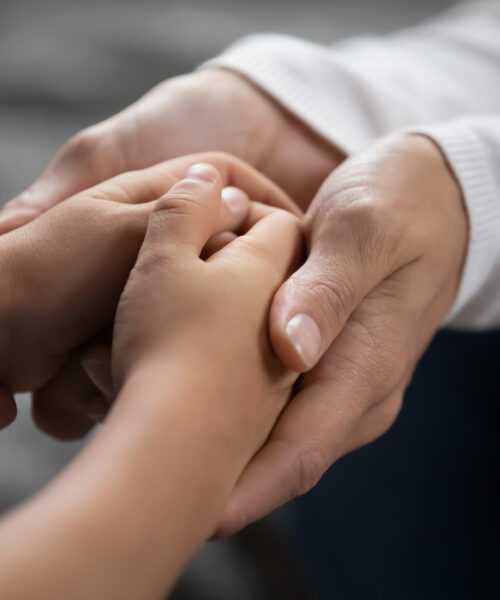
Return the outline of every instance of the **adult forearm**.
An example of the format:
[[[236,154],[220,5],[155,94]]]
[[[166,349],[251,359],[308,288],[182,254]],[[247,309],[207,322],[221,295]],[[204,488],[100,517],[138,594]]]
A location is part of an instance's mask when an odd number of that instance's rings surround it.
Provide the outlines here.
[[[421,25],[390,36],[357,38],[328,46],[281,35],[258,35],[243,40],[207,64],[208,67],[226,67],[247,77],[308,126],[347,154],[354,153],[371,140],[408,126],[452,118],[465,114],[495,111],[500,103],[500,11],[498,2],[485,1],[466,4]]]

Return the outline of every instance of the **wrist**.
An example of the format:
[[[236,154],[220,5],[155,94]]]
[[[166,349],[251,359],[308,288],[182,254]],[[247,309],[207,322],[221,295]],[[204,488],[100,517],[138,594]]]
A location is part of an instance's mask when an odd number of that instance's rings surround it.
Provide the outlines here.
[[[444,208],[457,217],[457,221],[465,226],[458,228],[462,231],[460,247],[462,251],[462,261],[467,251],[468,243],[467,231],[469,226],[469,218],[460,183],[454,171],[440,145],[431,137],[425,134],[417,133],[410,133],[406,137],[412,141],[412,160],[422,160],[426,167],[426,172],[442,203]]]
[[[38,581],[46,581],[52,563],[59,564],[66,576],[52,580],[57,597],[69,597],[71,587],[78,581],[84,597],[94,597],[97,589],[102,597],[159,597],[172,583],[191,554],[215,529],[242,467],[234,455],[232,446],[221,442],[221,435],[213,435],[216,425],[225,419],[209,410],[214,398],[199,398],[199,379],[206,384],[208,375],[179,371],[158,356],[156,361],[135,365],[128,374],[105,426],[70,466],[44,491],[31,511],[40,517],[33,523],[27,507],[20,516],[27,530],[34,532],[35,539],[48,539],[42,560],[36,559]],[[90,572],[84,569],[91,555],[96,565]],[[26,553],[19,552],[18,561],[26,560]],[[131,571],[126,565],[140,565]]]
[[[222,453],[237,460],[246,456],[252,447],[250,431],[241,418],[241,414],[245,412],[245,399],[239,396],[235,404],[235,396],[225,383],[229,376],[216,366],[217,361],[207,361],[206,356],[197,357],[197,352],[190,348],[184,353],[180,343],[173,352],[145,354],[127,369],[120,386],[117,402],[117,418],[138,424],[142,423],[147,431],[152,427],[158,427],[162,432],[172,422],[179,423],[178,433],[187,437],[196,438],[197,442],[208,439],[214,449],[220,449]],[[192,418],[197,420],[184,429],[180,423],[188,423]]]
[[[430,136],[425,133],[411,132],[405,136],[407,141],[411,144],[410,159],[415,162],[419,162],[423,165],[422,175],[426,180],[423,188],[433,200],[430,207],[431,213],[428,217],[431,225],[428,229],[435,232],[433,246],[439,249],[439,253],[443,258],[446,246],[453,258],[450,267],[449,285],[447,286],[448,310],[453,304],[459,291],[469,247],[470,227],[469,216],[460,183],[441,146]]]

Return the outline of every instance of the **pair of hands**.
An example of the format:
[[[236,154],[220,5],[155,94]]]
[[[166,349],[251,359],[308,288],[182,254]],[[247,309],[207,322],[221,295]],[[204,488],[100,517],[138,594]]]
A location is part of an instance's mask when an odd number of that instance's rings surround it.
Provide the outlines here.
[[[224,186],[217,225],[220,232],[239,227],[247,217],[249,198],[240,188],[244,188],[251,197],[269,204],[294,210],[293,204],[283,192],[264,177],[238,160],[220,153],[207,153],[168,161],[147,169],[123,174],[76,195],[26,225],[0,237],[0,251],[2,270],[0,361],[0,380],[4,387],[1,397],[5,422],[15,417],[15,405],[11,392],[34,390],[33,411],[35,419],[43,430],[65,440],[83,436],[95,423],[88,415],[95,412],[97,390],[84,374],[81,362],[88,348],[111,332],[117,303],[143,240],[150,213],[156,200],[162,196],[197,162],[203,160],[216,166]],[[210,244],[220,243],[220,236],[216,236]]]
[[[289,499],[310,489],[337,457],[378,437],[392,424],[398,412],[405,387],[418,360],[453,301],[457,291],[467,243],[467,221],[457,186],[435,144],[423,137],[408,136],[382,141],[360,155],[350,158],[326,177],[341,161],[342,157],[245,80],[226,71],[213,71],[175,79],[160,85],[130,108],[70,140],[34,185],[11,203],[0,219],[0,230],[11,230],[80,190],[123,171],[143,167],[172,156],[214,147],[242,157],[283,187],[304,209],[315,196],[305,215],[309,252],[307,262],[282,286],[274,298],[270,316],[270,327],[275,350],[289,368],[303,371],[314,366],[299,382],[297,393],[279,419],[264,447],[253,459],[237,483],[219,532],[231,533]]]

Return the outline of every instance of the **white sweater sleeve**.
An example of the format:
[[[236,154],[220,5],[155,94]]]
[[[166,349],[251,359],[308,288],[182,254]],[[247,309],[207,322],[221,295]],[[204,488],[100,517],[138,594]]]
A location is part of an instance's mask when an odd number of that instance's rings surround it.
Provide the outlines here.
[[[445,321],[448,325],[464,328],[481,328],[500,326],[500,114],[493,116],[469,116],[448,123],[419,127],[412,130],[429,136],[441,147],[460,184],[468,212],[470,225],[469,236],[469,246],[461,282],[457,298]]]
[[[315,131],[348,154],[353,153],[381,135],[408,128],[427,134],[440,145],[460,182],[470,219],[470,244],[459,294],[446,322],[454,326],[476,328],[500,325],[500,116],[487,116],[500,114],[500,0],[480,0],[462,4],[419,26],[389,36],[356,38],[328,46],[320,45],[283,35],[257,35],[242,40],[202,67],[223,67],[238,71],[263,89]],[[446,124],[426,127],[427,123],[441,122]],[[461,119],[465,115],[476,115]]]
[[[500,0],[483,0],[460,5],[421,25],[389,36],[353,38],[330,46],[320,45],[289,36],[271,34],[250,36],[237,43],[202,67],[223,67],[238,71],[263,89],[322,136],[350,155],[372,139],[404,127],[446,120],[466,114],[497,113],[500,106]]]

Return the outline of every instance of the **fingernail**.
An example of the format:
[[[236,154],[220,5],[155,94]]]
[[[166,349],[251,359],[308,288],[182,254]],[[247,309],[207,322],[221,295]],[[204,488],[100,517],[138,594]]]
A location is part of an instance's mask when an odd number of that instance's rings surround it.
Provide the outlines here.
[[[247,195],[243,191],[238,188],[230,186],[223,188],[221,195],[222,199],[231,211],[232,213],[237,214],[242,214],[248,210],[248,203],[249,201]]]
[[[213,183],[217,177],[217,173],[214,167],[210,165],[202,163],[191,165],[187,173],[187,178],[196,179],[204,182]]]
[[[312,368],[318,360],[321,347],[321,333],[318,325],[314,319],[306,314],[301,313],[296,315],[287,323],[286,332],[288,339],[302,359],[307,369]]]
[[[111,372],[109,363],[94,359],[88,358],[90,359],[83,359],[81,364],[90,379],[103,394],[108,397],[113,397],[113,385]]]

